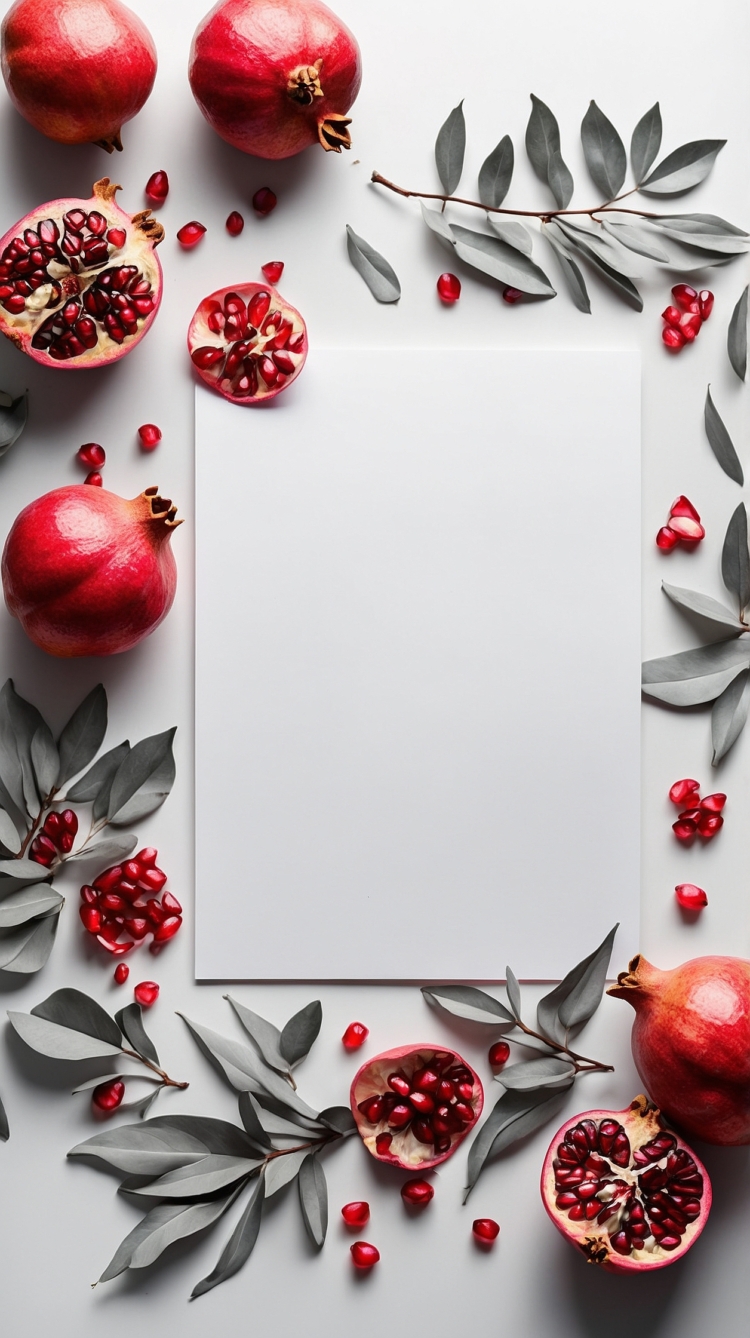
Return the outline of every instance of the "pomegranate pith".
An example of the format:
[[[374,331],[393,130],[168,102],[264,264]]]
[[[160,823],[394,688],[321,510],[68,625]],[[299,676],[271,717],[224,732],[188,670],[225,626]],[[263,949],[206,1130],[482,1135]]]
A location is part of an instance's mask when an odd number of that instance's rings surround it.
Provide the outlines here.
[[[590,1111],[568,1120],[553,1138],[542,1169],[541,1192],[546,1211],[561,1233],[580,1249],[587,1261],[610,1271],[628,1273],[664,1267],[687,1252],[701,1233],[711,1206],[711,1186],[704,1166],[677,1136],[665,1128],[658,1109],[641,1095],[624,1112]]]
[[[306,326],[302,317],[272,286],[246,282],[236,287],[219,290],[203,300],[194,315],[188,331],[188,346],[193,364],[203,380],[226,398],[236,403],[255,404],[274,398],[294,381],[304,366],[308,348]]]

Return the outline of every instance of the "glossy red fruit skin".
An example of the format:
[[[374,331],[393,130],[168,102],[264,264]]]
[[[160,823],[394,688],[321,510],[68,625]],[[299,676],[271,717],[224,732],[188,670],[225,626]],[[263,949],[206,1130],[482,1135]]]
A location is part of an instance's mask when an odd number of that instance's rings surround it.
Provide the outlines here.
[[[193,37],[188,74],[194,97],[207,120],[223,139],[245,152],[268,160],[291,157],[315,142],[335,151],[350,145],[346,114],[357,96],[361,82],[360,50],[352,33],[320,0],[223,0],[201,21]]]
[[[343,1206],[341,1210],[342,1217],[346,1225],[352,1228],[361,1228],[369,1221],[370,1215],[370,1209],[369,1204],[365,1201],[354,1201]]]
[[[348,1025],[342,1037],[342,1043],[347,1050],[352,1050],[360,1048],[363,1045],[369,1034],[369,1029],[363,1024],[359,1022],[354,1022]]]
[[[484,1244],[491,1244],[496,1240],[499,1234],[500,1230],[499,1224],[492,1219],[482,1218],[484,1219],[475,1219],[472,1226],[472,1232],[476,1240]]]
[[[670,787],[669,794],[669,799],[676,805],[681,808],[691,804],[692,799],[698,796],[700,787],[699,782],[691,778],[685,778],[677,781]]]
[[[523,293],[519,290],[513,287],[506,287],[502,293],[502,298],[507,304],[514,305],[522,299]]]
[[[708,1142],[725,1146],[750,1144],[750,962],[738,958],[711,956],[696,958],[670,971],[661,971],[638,955],[607,993],[630,1002],[636,1013],[631,1040],[635,1065],[652,1099],[677,1127]]]
[[[116,654],[131,648],[158,627],[169,611],[175,595],[177,571],[169,540],[176,525],[176,508],[153,487],[131,501],[101,488],[70,485],[44,495],[24,508],[11,527],[2,557],[2,584],[9,613],[18,618],[30,639],[48,654],[63,657]]]
[[[710,317],[714,304],[714,294],[709,290],[703,290],[698,294],[698,299],[701,316],[704,322]]]
[[[351,1257],[355,1267],[359,1269],[369,1269],[379,1262],[380,1258],[380,1254],[375,1246],[363,1241],[356,1241],[350,1248]]]
[[[145,24],[118,0],[16,0],[5,16],[0,31],[0,59],[7,90],[18,111],[41,133],[62,144],[96,143],[110,151],[122,148],[119,135],[123,124],[137,115],[151,93],[157,69],[156,47]]]

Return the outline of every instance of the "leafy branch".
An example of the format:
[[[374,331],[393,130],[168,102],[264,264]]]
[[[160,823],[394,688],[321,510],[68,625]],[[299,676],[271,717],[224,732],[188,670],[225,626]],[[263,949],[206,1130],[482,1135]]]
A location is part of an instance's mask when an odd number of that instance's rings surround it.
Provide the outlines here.
[[[578,964],[537,1006],[537,1028],[527,1025],[521,1018],[521,989],[513,972],[506,967],[506,992],[508,1007],[484,991],[472,986],[427,986],[421,991],[428,1002],[459,1018],[502,1030],[508,1037],[515,1031],[522,1033],[518,1043],[542,1051],[541,1057],[506,1065],[494,1079],[506,1089],[473,1141],[469,1153],[465,1203],[487,1163],[511,1145],[548,1121],[560,1108],[577,1077],[585,1073],[614,1071],[612,1066],[583,1056],[570,1047],[570,1037],[591,1018],[601,1002],[617,926],[614,927],[596,950]]]

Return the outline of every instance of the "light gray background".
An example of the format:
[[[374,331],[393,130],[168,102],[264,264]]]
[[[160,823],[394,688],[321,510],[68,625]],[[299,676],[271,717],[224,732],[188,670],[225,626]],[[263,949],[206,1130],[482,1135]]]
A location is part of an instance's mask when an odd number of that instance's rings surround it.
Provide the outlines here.
[[[366,51],[365,83],[355,111],[355,154],[339,159],[313,152],[277,167],[258,164],[223,145],[205,126],[191,99],[184,74],[191,31],[204,11],[204,0],[132,0],[154,32],[162,62],[154,96],[125,134],[126,151],[114,161],[93,147],[67,151],[44,141],[0,97],[0,200],[7,225],[46,198],[87,191],[98,176],[115,173],[134,209],[150,171],[166,166],[174,184],[162,217],[171,235],[162,249],[168,275],[164,308],[147,342],[109,373],[43,373],[7,345],[0,353],[0,385],[33,391],[33,422],[22,444],[2,463],[2,528],[41,489],[81,478],[72,456],[81,441],[101,439],[109,451],[107,484],[126,495],[158,481],[192,520],[192,379],[183,348],[188,321],[200,297],[278,257],[287,263],[283,289],[307,316],[314,344],[642,348],[644,360],[644,652],[653,656],[690,645],[691,631],[658,591],[661,576],[719,595],[719,543],[740,491],[717,469],[702,433],[702,406],[708,379],[747,464],[747,391],[734,379],[724,354],[726,321],[747,277],[743,264],[711,274],[718,306],[697,345],[673,361],[661,350],[659,314],[669,298],[667,279],[645,284],[646,310],[640,317],[596,287],[594,316],[584,318],[562,297],[549,304],[506,308],[492,284],[469,278],[457,308],[440,309],[433,288],[445,255],[420,222],[417,207],[365,187],[373,168],[414,187],[435,187],[431,150],[439,123],[462,96],[469,116],[468,188],[488,150],[508,131],[519,158],[512,200],[544,207],[548,198],[522,160],[530,90],[547,100],[560,118],[565,152],[587,205],[593,198],[577,145],[577,126],[593,95],[624,133],[661,96],[668,149],[689,138],[730,136],[709,184],[685,203],[749,225],[748,15],[729,0],[658,7],[642,0],[616,12],[582,0],[573,9],[544,1],[530,9],[345,0],[344,12]],[[177,1252],[146,1278],[88,1289],[136,1218],[107,1175],[64,1161],[64,1151],[94,1130],[83,1098],[70,1098],[73,1076],[35,1061],[4,1034],[0,1078],[14,1133],[0,1155],[3,1330],[9,1334],[122,1338],[147,1329],[180,1338],[248,1326],[322,1338],[422,1329],[531,1337],[698,1338],[708,1330],[739,1331],[747,1309],[748,1150],[702,1150],[714,1179],[715,1203],[705,1236],[685,1261],[648,1278],[616,1279],[585,1268],[548,1223],[536,1195],[545,1133],[488,1173],[467,1210],[458,1207],[465,1162],[460,1154],[442,1170],[435,1202],[422,1220],[406,1221],[392,1176],[379,1172],[354,1143],[329,1160],[333,1228],[322,1259],[310,1257],[294,1202],[279,1203],[267,1217],[255,1256],[245,1273],[194,1306],[184,1303],[192,1284],[214,1266],[224,1235]],[[718,773],[730,796],[725,830],[706,850],[682,851],[672,840],[666,788],[678,775],[693,774],[710,785],[707,713],[682,715],[644,706],[643,949],[666,967],[702,952],[748,953],[745,823],[750,794],[750,749],[745,738]],[[70,708],[102,676],[111,696],[113,740],[178,724],[178,779],[172,799],[141,833],[159,846],[173,889],[190,907],[192,887],[192,537],[189,523],[174,536],[181,576],[178,602],[163,629],[129,656],[109,663],[52,664],[2,615],[2,669],[61,726]],[[302,1094],[321,1105],[343,1098],[356,1063],[342,1053],[338,1038],[354,1016],[370,1024],[367,1053],[408,1040],[448,1040],[461,1034],[428,1014],[415,988],[324,987],[324,1032],[302,1078]],[[225,1032],[233,1026],[219,988],[194,986],[189,929],[154,966],[148,953],[135,959],[132,980],[157,975],[163,994],[149,1021],[164,1059],[192,1088],[172,1108],[233,1117],[237,1107],[185,1035],[176,1007]],[[110,970],[83,945],[73,897],[45,975],[5,994],[9,1007],[28,1008],[57,986],[74,982],[115,1007],[130,995],[109,986]],[[629,1055],[630,1010],[610,999],[587,1030],[581,1047],[616,1064],[615,1076],[581,1082],[568,1109],[625,1104],[639,1088]],[[397,308],[378,308],[345,257],[346,221],[387,255],[401,275],[405,295]],[[343,1201],[363,1195],[374,1205],[369,1236],[384,1252],[380,1269],[363,1281],[353,1277],[336,1214]],[[708,540],[696,553],[660,558],[651,539],[679,491],[691,496],[707,522]],[[308,987],[242,987],[240,998],[280,1022],[312,996]],[[685,879],[707,887],[710,907],[695,927],[680,923],[671,888]],[[496,1251],[483,1257],[471,1249],[468,1225],[474,1213],[495,1215],[504,1228]],[[201,249],[181,255],[173,232],[196,215],[211,229]],[[263,223],[250,218],[249,197],[263,183],[278,189],[280,208]],[[164,425],[166,438],[154,458],[139,456],[134,429],[151,419]],[[249,220],[239,241],[223,234],[224,217],[239,205]],[[236,816],[237,861],[241,869],[244,795],[226,796]],[[618,860],[618,776],[612,773],[612,860]],[[489,1077],[476,1036],[461,1038],[465,1053]],[[228,518],[242,524],[242,501],[227,478]],[[603,636],[618,610],[616,593],[599,612]],[[581,954],[593,946],[582,923]]]

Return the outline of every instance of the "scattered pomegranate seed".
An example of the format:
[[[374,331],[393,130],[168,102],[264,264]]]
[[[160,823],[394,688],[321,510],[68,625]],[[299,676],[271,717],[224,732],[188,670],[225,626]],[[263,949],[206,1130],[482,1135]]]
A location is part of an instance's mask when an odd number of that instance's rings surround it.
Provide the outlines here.
[[[77,453],[77,459],[88,469],[100,469],[104,466],[106,459],[106,454],[102,446],[96,443],[88,443],[81,446]]]
[[[720,813],[725,806],[727,798],[726,794],[722,793],[713,793],[700,801],[700,809],[706,811],[713,813]]]
[[[169,181],[166,171],[160,170],[153,173],[150,177],[145,188],[145,193],[147,197],[153,204],[158,205],[162,204],[167,197],[169,190]]]
[[[674,351],[678,351],[687,343],[692,343],[700,331],[703,322],[710,316],[714,300],[713,294],[708,290],[704,290],[699,294],[689,284],[677,284],[672,289],[672,297],[675,305],[669,305],[661,315],[666,325],[662,331],[662,339],[666,346]]]
[[[663,551],[670,551],[676,546],[679,541],[679,537],[669,526],[664,526],[658,532],[656,538],[656,545]]]
[[[156,1001],[159,995],[160,989],[159,985],[155,982],[151,981],[144,981],[134,987],[134,994],[135,1000],[144,1008],[151,1007]]]
[[[499,1234],[500,1230],[499,1224],[492,1219],[484,1218],[474,1220],[472,1227],[472,1231],[476,1240],[484,1244],[490,1244],[494,1242]]]
[[[226,222],[226,228],[231,236],[239,236],[244,229],[245,223],[243,215],[237,211],[232,211],[228,216]]]
[[[369,1269],[379,1262],[380,1258],[380,1254],[377,1248],[373,1245],[363,1241],[357,1241],[350,1247],[351,1257],[356,1268],[361,1269]]]
[[[672,296],[677,306],[684,312],[691,312],[696,309],[695,305],[698,301],[698,293],[694,288],[686,284],[678,284],[672,288]]]
[[[436,287],[440,299],[446,304],[453,304],[460,298],[461,290],[461,283],[457,276],[449,272],[445,272],[439,276]]]
[[[97,471],[92,471],[85,477],[84,484],[92,486],[101,487],[103,486],[103,479],[101,474]]]
[[[92,1095],[92,1102],[100,1111],[110,1112],[116,1109],[121,1104],[125,1094],[125,1084],[119,1080],[112,1080],[101,1084],[94,1089]]]
[[[504,1065],[507,1061],[510,1055],[510,1047],[508,1043],[504,1041],[500,1041],[493,1044],[488,1051],[488,1058],[490,1066],[494,1068],[498,1068]]]
[[[190,249],[196,246],[202,239],[206,232],[206,228],[200,223],[196,221],[192,221],[181,228],[177,233],[177,239],[185,249]]]
[[[701,812],[697,820],[697,828],[700,835],[706,840],[711,839],[720,831],[724,823],[723,817],[718,814],[714,814],[710,812]]]
[[[252,204],[253,208],[257,214],[263,217],[271,213],[275,208],[277,204],[277,198],[273,191],[266,187],[262,187],[252,196]]]
[[[278,261],[272,261],[262,265],[261,269],[264,276],[269,283],[273,285],[278,284],[284,269],[284,262]]]
[[[141,446],[143,450],[149,452],[155,449],[162,439],[162,433],[158,426],[149,423],[141,426],[138,430]]]
[[[700,521],[700,516],[696,509],[686,496],[680,495],[673,503],[670,509],[670,516],[675,517],[689,517],[696,521]]]
[[[523,295],[520,290],[513,287],[506,287],[502,293],[502,297],[505,302],[512,305],[520,301]]]
[[[709,290],[702,290],[698,296],[701,318],[705,321],[708,319],[712,311],[714,303],[714,294]]]
[[[129,976],[129,969],[128,965],[124,963],[121,963],[116,966],[114,973],[114,979],[116,984],[121,985],[125,983]]]
[[[669,790],[669,799],[677,806],[682,807],[691,803],[693,799],[697,799],[700,787],[699,782],[690,778],[685,778],[674,783]]]
[[[687,842],[693,839],[697,830],[697,824],[694,820],[690,819],[681,818],[673,824],[672,828],[676,838],[682,842]]]
[[[403,1184],[400,1191],[403,1201],[410,1206],[419,1207],[425,1206],[434,1198],[434,1188],[431,1183],[423,1179],[413,1179]]]
[[[678,516],[674,517],[670,517],[669,527],[681,540],[691,543],[697,543],[705,537],[705,530],[699,522],[691,518]]]
[[[352,1022],[346,1029],[342,1037],[342,1043],[347,1050],[352,1050],[360,1048],[364,1043],[369,1033],[369,1029],[363,1024],[359,1022]]]
[[[662,331],[662,339],[664,344],[672,351],[678,351],[684,346],[686,341],[683,333],[679,327],[675,327],[667,324]]]
[[[664,551],[670,551],[679,541],[691,549],[705,537],[705,528],[701,525],[699,514],[687,497],[680,495],[672,505],[667,524],[657,533],[656,540],[657,546]]]
[[[342,1217],[347,1226],[354,1228],[361,1228],[366,1224],[370,1217],[370,1209],[369,1204],[365,1201],[354,1201],[343,1206],[341,1210]]]
[[[676,899],[681,908],[687,911],[696,912],[702,910],[708,903],[708,899],[704,890],[693,884],[686,883],[675,886]]]

